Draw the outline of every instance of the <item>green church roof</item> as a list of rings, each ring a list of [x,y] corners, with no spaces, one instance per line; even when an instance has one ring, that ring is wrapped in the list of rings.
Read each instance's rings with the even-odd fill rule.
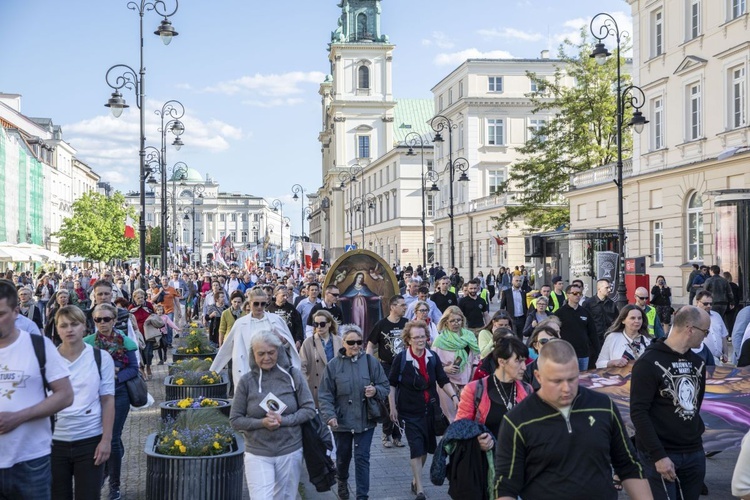
[[[398,99],[397,104],[394,110],[394,120],[393,124],[394,128],[394,142],[401,144],[405,142],[406,136],[412,132],[418,133],[426,144],[431,142],[433,131],[429,123],[434,115],[434,105],[432,99]]]
[[[204,180],[200,173],[196,170],[192,168],[188,168],[186,174],[179,171],[175,174],[173,174],[169,180],[169,182],[175,181],[198,182],[203,182]]]

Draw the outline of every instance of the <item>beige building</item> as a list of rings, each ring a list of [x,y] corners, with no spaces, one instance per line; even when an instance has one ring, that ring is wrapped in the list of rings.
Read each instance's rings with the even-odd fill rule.
[[[632,10],[634,31],[634,82],[643,89],[647,99],[642,111],[649,121],[641,135],[635,135],[633,160],[624,167],[624,213],[627,257],[646,256],[648,273],[654,282],[656,275],[664,275],[672,290],[674,304],[684,304],[687,300],[685,285],[693,263],[717,264],[727,271],[747,290],[748,228],[750,173],[747,150],[750,133],[748,127],[747,76],[750,53],[747,6],[745,0],[628,0]],[[616,172],[611,165],[572,176],[570,193],[571,229],[617,228],[617,190],[612,181]]]
[[[520,155],[517,150],[549,119],[549,115],[535,114],[528,95],[536,90],[534,82],[527,76],[527,72],[552,78],[561,61],[548,59],[548,52],[544,51],[539,59],[468,59],[433,87],[434,114],[447,118],[454,127],[449,131],[446,126],[441,132],[443,142],[435,144],[435,165],[440,177],[437,183],[439,191],[435,196],[435,213],[434,220],[436,258],[446,269],[454,263],[463,277],[474,276],[481,270],[486,275],[489,269],[524,264],[524,225],[522,221],[508,229],[495,229],[496,223],[493,219],[508,205],[514,203],[514,192],[497,194]],[[462,163],[468,166],[468,181],[460,181],[462,171],[455,170],[453,190],[453,210],[454,252],[451,251],[450,176],[446,168],[452,158],[454,164]],[[572,79],[561,84],[573,85]]]

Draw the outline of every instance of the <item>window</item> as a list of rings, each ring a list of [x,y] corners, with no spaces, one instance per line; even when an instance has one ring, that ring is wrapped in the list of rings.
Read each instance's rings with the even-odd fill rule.
[[[538,85],[536,80],[532,78],[530,80],[530,90],[533,94],[534,93],[538,92]]]
[[[651,57],[655,57],[663,54],[663,37],[664,33],[663,14],[662,10],[658,10],[651,13],[651,22],[652,26]]]
[[[241,222],[247,222],[247,213],[242,213],[241,216]]]
[[[503,184],[505,180],[505,172],[501,169],[495,170],[488,170],[488,175],[489,195],[495,195],[499,194]]]
[[[730,91],[729,95],[730,101],[730,128],[738,128],[746,125],[746,88],[745,67],[742,66],[730,69]]]
[[[426,213],[428,217],[433,217],[434,211],[434,196],[430,194],[426,194]]]
[[[358,150],[357,148],[358,154],[358,158],[370,158],[370,137],[363,135],[358,137]]]
[[[225,214],[221,213],[219,216],[219,222],[225,222]]]
[[[546,120],[542,119],[529,119],[529,129],[532,134],[529,138],[530,139],[534,137],[538,137],[540,141],[544,142],[546,140],[546,136],[540,134],[541,130],[546,124]]]
[[[207,222],[213,222],[213,214],[209,213],[207,215],[206,213],[206,218]]]
[[[664,148],[664,120],[663,97],[660,97],[653,99],[651,105],[652,113],[651,126],[652,139],[651,150],[658,150]]]
[[[464,123],[462,122],[458,124],[458,150],[459,150],[463,149],[464,145]]]
[[[586,220],[587,216],[587,205],[585,204],[579,204],[577,208],[577,220],[582,221]]]
[[[701,0],[687,0],[687,21],[686,40],[691,40],[697,37],[701,34]]]
[[[236,222],[237,220],[237,218],[236,213],[232,213],[230,216],[230,221],[232,222]]]
[[[358,69],[358,77],[357,81],[358,85],[358,89],[366,90],[370,88],[370,70],[368,66],[363,64]]]
[[[451,87],[448,92],[448,104],[449,106],[453,104],[453,91]]]
[[[729,0],[730,4],[730,19],[735,19],[745,14],[746,12],[746,0]]]
[[[236,242],[236,234],[233,230],[232,232],[230,232],[229,236],[232,242]]]
[[[487,119],[487,128],[488,144],[493,145],[504,145],[504,119]]]
[[[439,97],[439,102],[438,107],[440,111],[442,111],[444,106],[443,105],[443,97],[441,94]]]
[[[607,204],[606,200],[598,200],[596,204],[597,210],[597,212],[596,216],[600,218],[608,216],[607,215]]]
[[[663,264],[663,223],[655,221],[653,223],[653,263],[658,264]]]
[[[248,235],[247,231],[242,231],[241,234],[241,238],[242,238],[241,242],[247,242],[248,240]]]
[[[689,198],[687,209],[687,227],[688,229],[687,240],[688,261],[703,261],[703,202],[702,197],[699,193],[695,192]]]
[[[488,92],[503,92],[503,78],[500,76],[489,76],[488,79]]]
[[[695,140],[701,138],[702,134],[701,87],[701,83],[696,83],[688,86],[688,124],[687,140]]]
[[[459,81],[458,88],[458,95],[459,99],[463,97],[464,95],[464,90],[463,81]]]

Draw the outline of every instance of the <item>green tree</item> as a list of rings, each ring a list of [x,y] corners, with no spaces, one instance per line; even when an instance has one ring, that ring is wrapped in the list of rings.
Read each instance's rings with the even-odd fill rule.
[[[90,260],[108,262],[114,259],[126,259],[138,254],[138,238],[124,238],[125,222],[128,215],[135,219],[135,208],[126,206],[124,195],[117,191],[111,198],[95,192],[89,192],[74,202],[72,208],[73,213],[72,217],[64,219],[60,231],[55,234],[60,237],[60,252],[67,255],[78,255]]]
[[[161,255],[161,229],[159,225],[155,227],[151,227],[147,229],[146,248],[146,255]]]
[[[617,99],[614,89],[617,80],[616,57],[612,57],[601,67],[589,56],[594,47],[582,29],[580,42],[576,44],[566,39],[557,50],[561,62],[552,78],[526,73],[537,86],[537,91],[529,95],[534,106],[533,113],[550,117],[518,151],[523,154],[523,159],[511,167],[507,180],[500,187],[500,192],[516,192],[516,205],[506,205],[504,212],[494,218],[498,227],[507,227],[522,220],[533,230],[550,230],[570,222],[569,202],[562,195],[569,189],[570,175],[615,161],[617,154],[616,131],[616,111]],[[632,149],[632,134],[627,130],[623,130],[623,156],[628,157]],[[629,76],[622,73],[623,89],[628,85]],[[566,84],[566,78],[576,82],[571,86]],[[629,116],[627,108],[622,116]],[[621,58],[621,65],[625,68],[625,62]]]

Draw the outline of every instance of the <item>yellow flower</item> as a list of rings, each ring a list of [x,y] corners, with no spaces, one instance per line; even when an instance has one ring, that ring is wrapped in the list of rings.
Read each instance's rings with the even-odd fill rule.
[[[210,357],[206,358],[205,357],[205,361],[210,362],[212,362],[212,358]]]
[[[216,440],[213,444],[213,446],[216,450],[220,450],[222,447]]]
[[[175,430],[173,430],[172,433],[172,435],[176,437],[178,434],[179,433]]]
[[[181,446],[182,444],[181,440],[177,439],[179,440],[175,440],[174,445],[177,446]]]
[[[183,385],[185,381],[184,380],[183,378],[178,378],[180,379],[175,380],[175,384],[179,385]]]
[[[180,446],[179,448],[181,453],[186,453],[187,449],[185,446]]]
[[[216,439],[220,439],[221,437],[222,436],[218,433],[216,433],[215,436]]]

